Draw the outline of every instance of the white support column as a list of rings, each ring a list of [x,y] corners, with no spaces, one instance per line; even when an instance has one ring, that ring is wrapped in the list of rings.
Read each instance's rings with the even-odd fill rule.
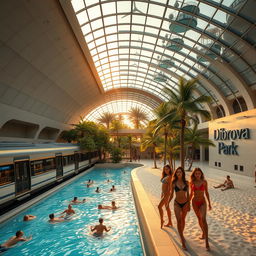
[[[205,161],[205,146],[200,146],[200,160],[201,162]]]

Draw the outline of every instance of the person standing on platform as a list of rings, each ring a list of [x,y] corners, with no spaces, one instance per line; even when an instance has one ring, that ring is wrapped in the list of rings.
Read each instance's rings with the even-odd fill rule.
[[[163,206],[165,206],[167,213],[168,219],[168,223],[164,226],[172,226],[171,216],[171,212],[169,204],[169,200],[171,187],[172,173],[171,168],[169,165],[165,165],[163,168],[162,176],[161,180],[162,186],[161,200],[158,206],[160,217],[161,224],[161,228],[162,228],[164,223],[163,214]]]
[[[198,219],[199,225],[202,230],[202,237],[199,239],[205,239],[205,243],[207,251],[211,250],[210,249],[208,238],[208,225],[206,219],[207,208],[207,204],[205,199],[205,195],[208,201],[208,206],[210,211],[211,209],[211,204],[208,191],[208,186],[207,182],[204,177],[204,175],[201,169],[199,168],[195,168],[192,173],[191,175],[191,179],[190,184],[191,190],[190,199],[192,199],[192,205],[195,213]]]

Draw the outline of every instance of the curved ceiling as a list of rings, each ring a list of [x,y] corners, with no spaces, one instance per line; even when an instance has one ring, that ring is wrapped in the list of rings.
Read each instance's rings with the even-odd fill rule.
[[[85,119],[96,122],[98,122],[98,120],[102,115],[102,114],[108,112],[106,113],[121,114],[127,114],[133,108],[140,108],[141,111],[145,113],[148,119],[148,120],[152,120],[156,118],[156,117],[153,112],[154,108],[149,107],[148,105],[139,101],[133,100],[135,99],[129,100],[125,99],[121,100],[116,99],[112,101],[110,101],[94,109],[88,114],[86,115]]]
[[[182,76],[187,79],[199,78],[198,93],[209,95],[212,99],[212,105],[222,105],[227,116],[233,113],[229,100],[242,96],[245,100],[249,109],[255,107],[255,97],[252,92],[256,82],[256,54],[255,50],[256,38],[255,16],[254,12],[256,8],[255,2],[247,0],[224,0],[192,1],[177,0],[125,1],[72,0],[71,3],[78,22],[71,18],[72,14],[65,12],[75,32],[79,37],[78,26],[83,37],[82,46],[85,52],[89,51],[100,80],[100,84],[105,92],[115,88],[136,88],[154,95],[162,100],[167,100],[166,96],[163,91],[164,86],[175,89],[178,79]],[[61,1],[64,10],[70,9],[66,1]]]

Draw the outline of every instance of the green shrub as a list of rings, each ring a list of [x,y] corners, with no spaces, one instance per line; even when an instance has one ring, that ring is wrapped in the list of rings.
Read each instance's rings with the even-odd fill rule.
[[[122,160],[122,156],[120,155],[122,155],[121,150],[120,148],[112,148],[111,153],[110,151],[112,162],[114,163],[118,163]]]

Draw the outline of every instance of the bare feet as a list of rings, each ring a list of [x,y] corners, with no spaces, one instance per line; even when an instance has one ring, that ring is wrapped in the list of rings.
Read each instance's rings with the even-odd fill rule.
[[[161,220],[161,230],[163,228],[164,220]]]
[[[203,233],[202,236],[198,238],[202,240],[205,239],[205,235]]]
[[[185,242],[186,242],[185,238],[183,237],[181,240],[183,250],[187,250]]]
[[[183,250],[187,250],[187,248],[185,244],[185,243],[186,242],[182,243],[182,248]]]
[[[173,227],[173,226],[172,222],[169,222],[165,225],[163,226],[167,227]]]

